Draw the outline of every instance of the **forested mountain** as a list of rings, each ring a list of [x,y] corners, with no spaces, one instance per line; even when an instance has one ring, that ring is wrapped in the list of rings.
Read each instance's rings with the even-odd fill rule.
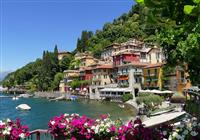
[[[94,34],[90,31],[82,31],[81,37],[77,39],[77,46],[73,53],[79,52],[90,51],[98,58],[101,52],[106,46],[116,42],[120,43],[126,41],[131,38],[136,38],[136,39],[155,44],[162,47],[167,57],[167,64],[172,66],[177,65],[188,64],[188,69],[185,70],[189,72],[192,83],[196,84],[200,83],[200,65],[198,65],[200,58],[199,56],[200,52],[200,0],[189,0],[185,1],[181,0],[136,0],[139,4],[134,5],[130,11],[117,18],[111,23],[105,23],[102,30],[97,30]],[[42,59],[38,59],[34,62],[28,64],[22,68],[8,75],[3,82],[4,86],[13,86],[19,84],[24,84],[29,85],[29,90],[55,90],[58,88],[59,80],[62,79],[62,71],[71,67],[73,67],[74,61],[72,56],[64,58],[62,62],[58,62],[57,57],[57,46],[53,52],[44,51]]]
[[[121,16],[120,17],[115,19],[112,23],[105,23],[102,29],[103,30],[98,30],[94,33],[93,34],[89,31],[83,31],[82,34],[81,38],[79,38],[77,44],[77,48],[76,50],[81,52],[86,51],[84,50],[90,51],[97,57],[99,57],[101,52],[103,48],[112,43],[119,43],[124,42],[131,38],[136,38],[140,40],[143,40],[147,42],[155,42],[156,38],[155,37],[155,32],[160,28],[150,22],[146,20],[150,20],[147,15],[148,15],[148,9],[142,5],[137,4],[133,6],[131,10],[127,13],[125,13]],[[82,44],[79,42],[83,42]]]

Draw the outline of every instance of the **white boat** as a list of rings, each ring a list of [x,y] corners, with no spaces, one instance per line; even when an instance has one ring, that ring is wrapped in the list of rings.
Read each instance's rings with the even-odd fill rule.
[[[16,109],[21,110],[30,110],[32,108],[26,104],[21,104],[17,106]]]
[[[124,104],[119,104],[118,106],[121,108],[125,108]]]
[[[12,100],[18,100],[20,98],[16,97],[13,97]]]

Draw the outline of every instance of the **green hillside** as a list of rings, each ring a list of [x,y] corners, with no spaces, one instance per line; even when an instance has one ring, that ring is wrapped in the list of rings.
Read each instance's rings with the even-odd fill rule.
[[[77,39],[77,46],[73,53],[79,52],[90,51],[98,58],[105,46],[115,42],[124,42],[131,38],[136,38],[136,39],[155,44],[163,48],[167,58],[167,64],[172,66],[179,65],[188,64],[188,69],[185,70],[189,72],[192,83],[196,84],[200,83],[200,65],[197,65],[200,61],[200,0],[189,0],[185,1],[181,0],[137,0],[139,4],[134,5],[130,11],[117,18],[111,23],[104,23],[102,30],[98,30],[94,33],[90,31],[83,31],[81,37]],[[11,86],[24,84],[28,85],[28,89],[33,91],[36,90],[57,90],[60,78],[62,79],[62,72],[64,69],[73,68],[74,61],[72,56],[64,58],[62,62],[58,62],[57,57],[57,46],[53,52],[44,51],[42,59],[38,59],[34,62],[30,63],[14,72],[10,74],[4,79],[3,84],[5,86],[11,87]]]

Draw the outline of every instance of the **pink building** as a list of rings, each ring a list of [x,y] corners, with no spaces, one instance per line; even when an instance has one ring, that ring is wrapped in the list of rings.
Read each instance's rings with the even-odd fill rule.
[[[140,55],[135,53],[126,52],[126,53],[119,54],[115,56],[113,56],[113,65],[114,67],[125,64],[133,62],[139,62],[140,60]]]
[[[88,68],[83,68],[85,69],[80,70],[80,79],[83,80],[92,80],[93,74],[92,75],[92,70],[89,66]]]

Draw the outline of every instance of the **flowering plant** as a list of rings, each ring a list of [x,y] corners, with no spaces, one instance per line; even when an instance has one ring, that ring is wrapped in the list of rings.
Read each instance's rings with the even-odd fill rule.
[[[169,138],[171,140],[199,140],[200,138],[200,123],[198,123],[196,118],[192,118],[189,122],[185,123],[183,123],[183,122],[176,126],[174,128]]]
[[[10,140],[15,140],[24,139],[28,137],[29,135],[28,127],[26,125],[22,126],[20,120],[18,119],[16,119],[16,122],[9,120],[11,119],[7,119],[3,121],[1,119],[0,122],[0,138],[3,138],[7,140],[7,139]]]
[[[147,128],[144,127],[140,119],[136,119],[135,121],[131,121],[126,125],[122,125],[122,123],[120,120],[114,121],[111,120],[108,115],[103,115],[98,119],[92,119],[88,118],[85,116],[80,116],[77,114],[65,114],[63,115],[57,116],[50,120],[49,124],[49,129],[50,133],[54,135],[55,138],[60,139],[60,135],[64,136],[63,137],[62,139],[66,139],[66,138],[74,140],[78,139],[79,140],[83,139],[86,140],[86,139],[91,140],[91,139],[96,140],[106,140],[110,139],[125,140],[159,140],[163,138],[162,132],[155,129]]]
[[[63,115],[57,116],[50,120],[49,125],[48,123],[49,128],[49,132],[54,135],[55,138],[60,136],[61,135],[66,138],[77,139],[98,139],[101,137],[109,137],[109,138],[115,135],[116,129],[114,124],[111,120],[107,115],[102,115],[100,119],[91,119],[85,116],[79,116],[78,114],[74,114],[68,115],[70,114],[65,114]]]
[[[127,124],[129,125],[123,125],[119,128],[118,133],[118,139],[123,140],[161,140],[163,137],[161,133],[162,132],[155,129],[149,128],[145,128],[140,119],[138,117],[135,121],[131,121]]]

